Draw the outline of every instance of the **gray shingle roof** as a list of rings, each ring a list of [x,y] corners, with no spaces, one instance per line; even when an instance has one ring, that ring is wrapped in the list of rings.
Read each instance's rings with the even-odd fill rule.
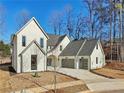
[[[98,40],[76,40],[78,41],[73,41],[69,43],[65,49],[64,49],[60,55],[61,56],[76,56],[80,48],[81,48],[81,49],[78,55],[81,56],[89,56],[92,52],[97,43]],[[82,49],[81,47],[82,45]]]
[[[70,42],[62,52],[60,55],[61,56],[76,56],[81,46],[84,42],[86,40],[79,40],[77,41],[78,40]]]
[[[90,56],[97,43],[98,40],[94,40],[96,39],[92,40],[87,40],[80,51],[81,52],[77,55],[82,56]]]
[[[58,35],[48,34],[49,38],[47,42],[47,45],[50,46],[55,46],[61,42],[65,36],[66,35]]]

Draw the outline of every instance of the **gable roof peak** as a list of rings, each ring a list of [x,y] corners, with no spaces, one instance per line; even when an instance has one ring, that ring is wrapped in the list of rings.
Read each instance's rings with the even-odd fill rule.
[[[34,21],[39,28],[47,38],[48,39],[49,39],[48,35],[46,33],[40,25],[38,21],[37,21],[35,17],[33,17],[28,21],[27,22],[25,25],[23,25],[21,29],[14,34],[16,35],[22,31],[31,21]]]

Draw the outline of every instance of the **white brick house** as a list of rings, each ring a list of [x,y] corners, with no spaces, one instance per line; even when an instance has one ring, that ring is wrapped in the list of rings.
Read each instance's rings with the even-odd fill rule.
[[[47,70],[46,69],[46,60],[47,44],[48,36],[41,27],[35,18],[34,17],[26,23],[13,37],[12,42],[13,46],[12,61],[12,66],[15,70],[17,73],[24,72],[41,71]]]
[[[100,68],[104,66],[105,64],[105,57],[101,44],[99,40],[84,40],[86,39],[81,40],[71,41],[69,37],[66,35],[60,35],[46,34],[45,32],[34,17],[28,21],[17,33],[15,33],[12,39],[12,66],[18,74],[19,73],[24,72],[43,71],[47,70],[47,66],[53,66],[55,65],[59,67],[63,67],[77,69],[89,69],[87,70],[93,69]]]

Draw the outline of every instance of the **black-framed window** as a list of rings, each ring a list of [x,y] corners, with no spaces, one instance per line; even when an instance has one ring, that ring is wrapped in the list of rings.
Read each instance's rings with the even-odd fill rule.
[[[96,57],[96,64],[98,64],[98,57]]]
[[[50,50],[52,47],[53,46],[50,46]]]
[[[26,46],[26,36],[22,36],[22,46]]]
[[[31,55],[31,70],[37,70],[37,55]]]
[[[96,46],[96,49],[98,49],[98,43]]]
[[[60,51],[62,51],[62,45],[60,45]]]
[[[40,45],[43,49],[44,45],[44,39],[42,38],[40,38]]]

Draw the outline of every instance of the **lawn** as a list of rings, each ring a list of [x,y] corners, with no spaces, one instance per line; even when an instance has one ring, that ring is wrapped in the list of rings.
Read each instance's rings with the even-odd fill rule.
[[[91,71],[97,74],[110,78],[119,79],[124,79],[124,71],[118,70],[107,68],[103,68],[94,70]]]
[[[17,74],[11,71],[8,67],[9,66],[4,67],[6,66],[2,67],[0,67],[0,93],[8,93],[12,91],[18,91],[23,89],[27,89],[40,87],[50,85],[54,83],[54,76],[53,72],[39,72],[38,75],[40,77],[36,77],[32,76],[35,74],[33,73],[25,73]],[[64,89],[64,92],[62,93],[73,93],[81,91],[88,90],[88,89],[84,82],[82,80],[82,84],[77,85],[73,86],[69,86],[66,88],[59,89],[59,90],[63,91],[63,89]],[[68,76],[58,73],[57,72],[56,77],[57,84],[68,82],[77,81],[79,80],[72,77]],[[76,89],[78,90],[75,90]]]

